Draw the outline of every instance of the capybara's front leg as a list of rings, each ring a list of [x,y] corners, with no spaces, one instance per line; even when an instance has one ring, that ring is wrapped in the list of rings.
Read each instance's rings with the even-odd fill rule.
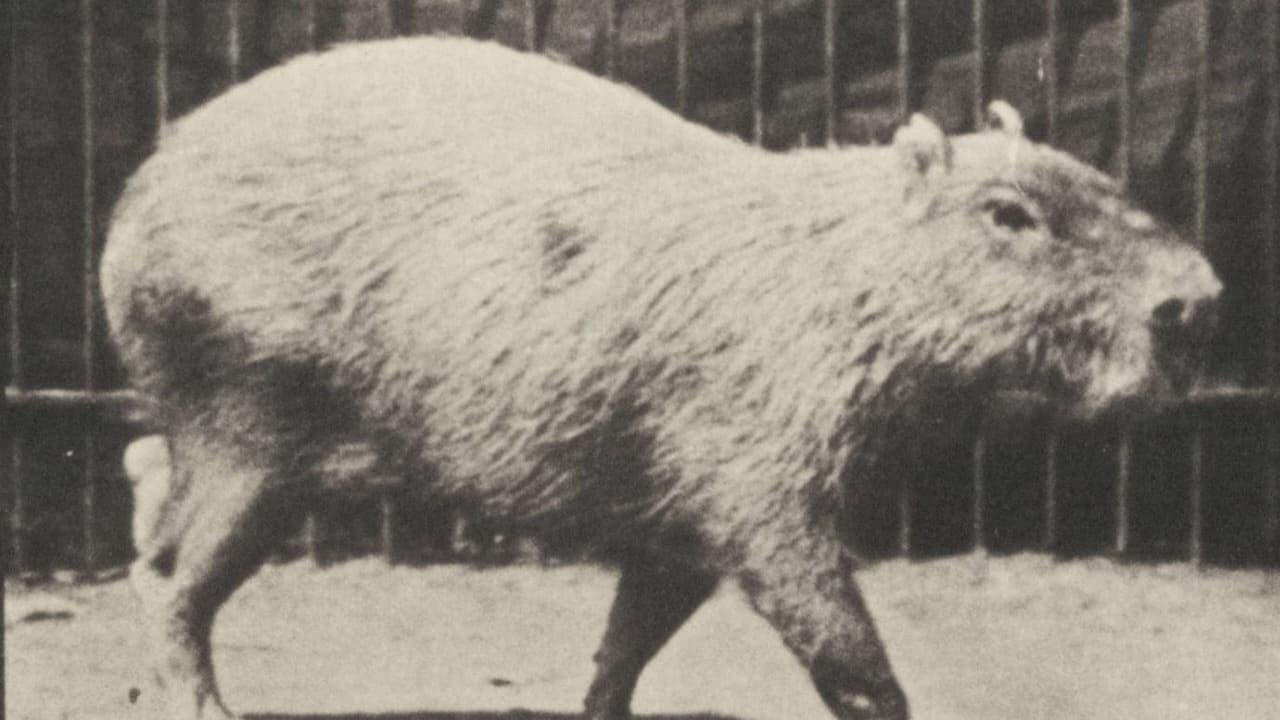
[[[211,615],[195,610],[197,602],[191,585],[166,574],[156,567],[156,557],[143,557],[131,566],[131,582],[143,608],[145,631],[152,647],[155,678],[168,703],[166,717],[180,720],[234,717],[219,698],[213,672],[210,648]]]
[[[779,516],[773,520],[779,527],[761,528],[750,543],[741,582],[755,609],[777,629],[790,649],[807,668],[820,696],[836,717],[846,720],[908,720],[909,712],[905,695],[894,677],[885,650],[852,575],[853,561],[845,547],[831,535],[802,522],[789,523]]]
[[[596,656],[597,670],[585,701],[586,717],[590,720],[624,720],[630,717],[630,702],[639,677],[644,667],[675,632],[714,591],[718,578],[676,565],[665,565],[647,560],[624,563],[609,617],[606,632]]]
[[[156,514],[134,529],[146,535],[138,542],[140,557],[131,567],[131,582],[140,602],[155,661],[154,671],[168,701],[168,717],[172,720],[203,720],[233,717],[219,697],[212,661],[210,637],[214,617],[222,604],[260,565],[281,534],[290,527],[284,508],[270,497],[267,464],[253,461],[232,444],[212,442],[193,432],[172,437],[172,463],[166,483],[159,483],[162,472],[149,476],[152,482],[134,484],[137,492],[163,493],[163,498],[139,497],[139,505]]]

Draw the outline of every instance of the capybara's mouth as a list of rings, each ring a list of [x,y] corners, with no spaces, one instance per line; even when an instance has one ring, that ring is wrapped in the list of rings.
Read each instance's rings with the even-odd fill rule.
[[[1092,352],[1071,353],[1054,347],[1040,338],[1033,338],[995,368],[994,399],[996,408],[1035,406],[1051,410],[1055,414],[1074,416],[1087,416],[1097,413],[1097,394],[1091,386],[1095,382],[1094,373],[1085,370],[1088,366],[1098,364]]]
[[[1159,305],[1146,328],[1125,334],[1090,326],[1068,343],[1051,343],[1048,335],[1032,336],[999,369],[997,392],[1004,397],[1018,397],[1018,404],[1024,405],[1037,395],[1039,404],[1066,418],[1085,421],[1112,414],[1155,414],[1184,401],[1207,381],[1209,360],[1216,327],[1216,307],[1213,301],[1186,302],[1175,301]]]
[[[1169,327],[1154,325],[1152,329],[1153,363],[1162,382],[1170,394],[1179,399],[1184,397],[1203,381],[1206,376],[1213,334],[1217,324],[1216,315],[1212,310],[1208,317],[1195,326],[1180,324]]]
[[[1218,325],[1217,300],[1203,300],[1191,303],[1174,299],[1157,307],[1150,320],[1152,399],[1159,405],[1167,405],[1182,401],[1206,382],[1213,341]]]
[[[1171,372],[1149,357],[1148,362],[1127,364],[1097,360],[1094,373],[1082,370],[1074,373],[1062,366],[1038,368],[1038,373],[1006,376],[996,383],[990,409],[997,415],[1021,417],[1030,412],[1049,415],[1068,422],[1087,422],[1111,415],[1142,415],[1157,414],[1183,400],[1201,384],[1203,363],[1185,362]]]
[[[1064,420],[1087,422],[1106,417],[1138,418],[1159,415],[1184,402],[1206,383],[1207,353],[1186,354],[1173,364],[1154,356],[1139,366],[1114,366],[1095,376],[1074,383],[1064,377],[1052,377],[1044,379],[1043,403]]]

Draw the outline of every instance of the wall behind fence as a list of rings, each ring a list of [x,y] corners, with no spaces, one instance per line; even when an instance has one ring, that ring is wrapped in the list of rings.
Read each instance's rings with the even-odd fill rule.
[[[464,34],[550,54],[637,86],[678,113],[777,150],[804,144],[884,142],[909,110],[926,111],[951,132],[970,129],[986,99],[1006,97],[1025,114],[1029,132],[1118,175],[1141,201],[1203,244],[1227,284],[1225,320],[1213,364],[1216,375],[1253,390],[1205,397],[1185,415],[1137,428],[1008,428],[939,453],[873,535],[887,552],[951,552],[982,544],[997,549],[1045,547],[1067,552],[1119,551],[1129,555],[1251,562],[1274,558],[1277,536],[1276,348],[1280,316],[1277,297],[1276,167],[1280,114],[1276,3],[1271,0],[1169,0],[1162,2],[979,0],[954,3],[893,0],[11,0],[4,14],[4,128],[5,329],[4,496],[9,567],[110,566],[127,559],[128,490],[118,471],[120,448],[137,430],[110,348],[105,347],[94,273],[112,205],[129,173],[147,156],[163,123],[289,57],[337,42],[426,33]],[[376,548],[388,505],[370,496],[354,521],[321,523],[333,545]],[[395,516],[407,548],[448,546],[447,517],[400,501]]]

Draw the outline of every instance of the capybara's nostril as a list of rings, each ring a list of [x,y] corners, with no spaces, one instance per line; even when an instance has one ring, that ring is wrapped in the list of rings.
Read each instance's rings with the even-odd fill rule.
[[[1154,326],[1159,329],[1172,329],[1183,325],[1187,306],[1187,302],[1180,298],[1170,298],[1156,305],[1152,312],[1151,321]]]

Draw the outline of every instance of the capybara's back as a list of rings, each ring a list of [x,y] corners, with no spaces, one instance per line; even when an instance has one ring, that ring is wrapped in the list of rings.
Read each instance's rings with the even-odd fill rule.
[[[992,105],[992,128],[952,139],[918,115],[885,147],[769,154],[683,121],[635,92],[549,60],[464,40],[414,39],[344,47],[272,69],[175,123],[126,189],[117,209],[100,276],[112,333],[134,385],[155,400],[167,445],[139,449],[171,466],[152,468],[144,544],[132,573],[155,633],[174,718],[224,715],[210,667],[208,632],[217,609],[293,525],[339,448],[358,447],[370,473],[401,475],[422,497],[460,497],[516,528],[620,566],[622,578],[586,704],[590,718],[625,718],[639,672],[724,577],[734,579],[808,669],[823,700],[841,718],[907,718],[907,705],[854,584],[848,540],[853,508],[939,433],[964,431],[1001,390],[1038,392],[1065,412],[1086,415],[1133,398],[1156,403],[1184,394],[1196,379],[1220,286],[1204,257],[1125,199],[1114,182],[1074,159],[1021,137],[1021,119],[1003,102]]]

